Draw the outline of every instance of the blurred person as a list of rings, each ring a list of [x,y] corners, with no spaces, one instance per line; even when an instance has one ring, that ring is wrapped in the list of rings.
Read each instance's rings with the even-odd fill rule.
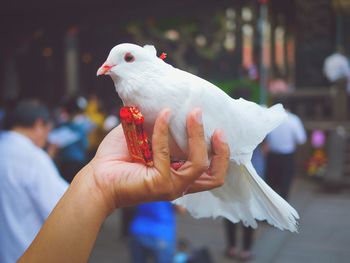
[[[270,94],[274,95],[276,94],[287,93],[290,89],[289,84],[288,86],[286,75],[285,77],[283,73],[277,72],[274,78],[271,79],[268,85],[268,89]]]
[[[89,97],[85,111],[86,116],[93,122],[94,126],[94,127],[89,134],[88,139],[89,147],[88,151],[89,159],[93,157],[97,150],[98,146],[106,134],[105,130],[104,129],[104,122],[106,117],[103,111],[102,110],[102,103],[100,100],[97,95],[92,94]]]
[[[307,138],[305,129],[299,117],[289,111],[286,104],[284,103],[288,116],[284,122],[267,135],[266,142],[268,146],[266,173],[266,180],[273,190],[275,190],[280,196],[287,201],[291,185],[295,172],[295,153],[298,145],[301,145],[305,143]]]
[[[106,117],[103,124],[103,128],[105,132],[109,132],[114,128],[119,125],[120,121],[118,115],[119,117],[119,111],[117,110],[111,110],[110,114]]]
[[[63,112],[65,112],[65,122],[61,123],[61,125],[50,134],[49,139],[50,142],[58,145],[59,149],[57,158],[61,174],[65,178],[67,182],[71,182],[76,173],[86,164],[88,160],[87,156],[88,146],[88,135],[93,126],[92,122],[87,119],[83,114],[83,109],[81,105],[79,105],[79,97],[73,97],[66,101],[63,106]]]
[[[342,47],[338,47],[335,51],[334,53],[329,56],[324,60],[323,71],[326,77],[331,83],[335,83],[339,81],[342,81],[346,83],[346,88],[348,95],[350,92],[350,81],[349,83],[350,75],[350,67],[348,58],[345,55],[344,49]]]
[[[334,118],[339,121],[343,121],[347,119],[348,112],[348,108],[350,97],[350,68],[348,59],[345,55],[344,49],[342,47],[338,47],[335,52],[326,58],[324,62],[323,70],[326,77],[329,81],[332,84],[330,88],[332,93],[335,97],[336,102],[336,106],[334,114]]]
[[[19,263],[34,262],[38,263],[87,262],[97,236],[103,222],[115,209],[155,201],[173,200],[185,194],[209,190],[222,185],[228,170],[230,150],[222,130],[215,130],[211,139],[212,157],[208,165],[207,145],[205,141],[201,113],[199,109],[192,110],[187,117],[187,130],[189,153],[188,159],[183,166],[176,171],[170,168],[170,154],[169,143],[170,139],[169,126],[170,110],[164,109],[158,116],[155,122],[152,138],[152,145],[154,161],[154,167],[148,167],[142,164],[133,162],[130,158],[124,134],[120,125],[108,134],[99,147],[96,155],[75,177],[72,183],[51,214],[30,246],[18,261]],[[210,180],[203,178],[207,178],[210,173]]]
[[[259,77],[259,73],[257,65],[254,63],[253,63],[248,66],[247,66],[245,70],[246,70],[246,76],[247,76],[249,80],[256,81],[258,81]]]
[[[16,261],[27,248],[33,240],[44,222],[58,201],[66,190],[68,185],[59,174],[53,162],[45,151],[42,150],[46,143],[47,136],[51,126],[48,110],[38,102],[30,100],[26,100],[18,103],[13,110],[7,112],[5,119],[5,131],[0,133],[0,231],[0,263],[12,263]]]
[[[153,202],[139,205],[136,208],[133,219],[130,226],[130,242],[129,246],[131,259],[131,263],[141,263],[146,262],[150,259],[156,263],[172,263],[175,254],[176,242],[176,238],[175,234],[176,230],[175,219],[175,207],[169,202]]]

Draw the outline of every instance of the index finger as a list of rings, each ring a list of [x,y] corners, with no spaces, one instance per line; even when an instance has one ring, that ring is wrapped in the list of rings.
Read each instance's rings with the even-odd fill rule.
[[[189,150],[188,161],[192,164],[192,168],[196,174],[196,172],[201,173],[207,170],[209,165],[208,152],[207,144],[205,140],[205,132],[202,119],[202,112],[200,108],[196,108],[188,115],[187,122],[188,149]]]
[[[230,155],[230,150],[225,137],[222,130],[216,130],[213,135],[212,140],[212,150],[213,154],[211,160],[210,166],[208,171],[200,176],[189,188],[186,193],[193,193],[203,191],[210,190],[214,188],[222,186],[224,184],[228,169],[229,165]]]
[[[180,180],[176,180],[177,189],[181,189],[182,193],[208,169],[209,162],[208,160],[207,145],[205,139],[205,134],[203,125],[202,120],[202,114],[201,110],[197,108],[192,111],[188,114],[187,121],[187,128],[188,150],[188,158],[186,162],[177,170],[171,169],[172,173],[177,176],[174,178],[180,178]]]

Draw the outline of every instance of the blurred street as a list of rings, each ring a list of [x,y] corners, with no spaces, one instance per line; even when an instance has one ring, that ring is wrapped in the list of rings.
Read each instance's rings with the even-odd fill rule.
[[[301,217],[299,230],[299,234],[293,234],[286,232],[282,232],[263,223],[259,225],[256,235],[256,241],[253,248],[254,258],[252,262],[285,263],[317,263],[324,263],[333,262],[342,263],[349,262],[350,254],[349,248],[350,238],[350,189],[335,193],[325,193],[316,182],[301,178],[297,178],[294,182],[290,203],[298,210]],[[178,237],[187,239],[191,244],[193,248],[205,247],[209,248],[215,262],[223,263],[230,262],[240,262],[233,259],[228,259],[223,256],[225,245],[224,227],[221,220],[196,220],[187,215],[178,215],[177,220],[178,225],[177,229]],[[128,262],[128,251],[127,242],[119,237],[119,231],[120,213],[117,211],[108,218],[102,228],[89,262],[96,263]]]

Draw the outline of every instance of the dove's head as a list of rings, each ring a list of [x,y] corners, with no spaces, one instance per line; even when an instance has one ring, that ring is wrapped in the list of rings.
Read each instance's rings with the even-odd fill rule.
[[[147,45],[143,47],[133,44],[125,43],[116,46],[111,50],[106,60],[101,67],[97,70],[97,76],[104,75],[110,75],[114,81],[120,78],[128,77],[129,75],[146,69],[150,66],[158,63],[162,60],[156,56],[156,49],[153,47],[155,46]]]

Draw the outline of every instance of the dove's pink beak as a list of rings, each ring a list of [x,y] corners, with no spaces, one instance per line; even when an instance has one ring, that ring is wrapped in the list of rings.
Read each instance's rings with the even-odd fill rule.
[[[98,70],[97,72],[97,76],[104,75],[110,71],[110,69],[114,67],[115,65],[110,64],[105,62]]]

